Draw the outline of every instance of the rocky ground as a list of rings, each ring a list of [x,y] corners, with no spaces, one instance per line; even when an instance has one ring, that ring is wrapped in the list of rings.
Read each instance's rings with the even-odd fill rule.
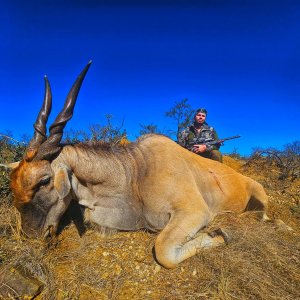
[[[155,262],[152,252],[156,234],[142,231],[138,232],[121,232],[105,238],[95,229],[89,228],[83,233],[72,223],[64,227],[58,238],[47,245],[41,241],[24,239],[20,232],[20,225],[17,212],[11,207],[9,199],[2,199],[0,207],[0,293],[3,299],[15,299],[17,291],[23,297],[39,299],[245,299],[300,299],[300,201],[299,197],[300,181],[281,181],[276,178],[278,170],[274,167],[266,169],[254,164],[244,167],[243,161],[226,157],[224,162],[233,168],[261,182],[265,187],[270,198],[270,205],[268,213],[272,218],[279,218],[295,230],[291,231],[277,223],[261,223],[253,213],[246,213],[239,215],[228,213],[218,216],[210,225],[210,229],[221,227],[229,234],[230,238],[228,245],[204,251],[180,264],[176,269],[168,270],[163,268]]]

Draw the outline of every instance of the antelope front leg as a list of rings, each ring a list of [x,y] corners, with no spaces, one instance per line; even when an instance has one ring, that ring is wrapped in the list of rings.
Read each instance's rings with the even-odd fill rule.
[[[206,233],[199,233],[197,232],[209,223],[210,219],[210,214],[208,209],[201,208],[201,210],[193,210],[193,212],[189,212],[185,211],[177,212],[172,216],[169,222],[162,232],[159,234],[155,244],[155,250],[156,258],[160,264],[167,268],[174,268],[179,263],[196,254],[200,249],[213,247],[221,245],[225,243],[224,237],[221,235],[212,236]]]

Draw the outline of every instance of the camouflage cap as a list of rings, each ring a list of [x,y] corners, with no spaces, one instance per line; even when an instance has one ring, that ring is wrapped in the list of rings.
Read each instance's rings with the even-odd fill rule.
[[[203,113],[203,114],[207,115],[207,110],[204,108],[200,108],[196,110],[195,115],[199,113]]]

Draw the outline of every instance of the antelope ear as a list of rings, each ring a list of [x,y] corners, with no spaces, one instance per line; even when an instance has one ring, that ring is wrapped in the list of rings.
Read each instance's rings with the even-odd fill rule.
[[[71,188],[70,179],[69,181],[68,173],[66,169],[59,169],[55,174],[54,182],[54,186],[58,194],[61,199],[65,198],[69,193]]]
[[[1,164],[0,165],[1,166],[7,169],[14,169],[18,167],[20,163],[20,161],[16,161],[18,162],[9,163]]]

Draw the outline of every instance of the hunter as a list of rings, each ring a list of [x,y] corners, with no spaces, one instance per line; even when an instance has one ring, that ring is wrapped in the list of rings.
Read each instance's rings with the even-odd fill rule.
[[[214,141],[218,140],[218,135],[214,128],[209,126],[206,122],[207,112],[206,108],[200,108],[196,110],[194,117],[194,123],[188,127],[183,130],[179,135],[178,139],[178,143],[185,148],[203,157],[211,159],[217,161],[222,162],[222,155],[219,149],[221,144],[213,145],[209,145],[208,142]]]

